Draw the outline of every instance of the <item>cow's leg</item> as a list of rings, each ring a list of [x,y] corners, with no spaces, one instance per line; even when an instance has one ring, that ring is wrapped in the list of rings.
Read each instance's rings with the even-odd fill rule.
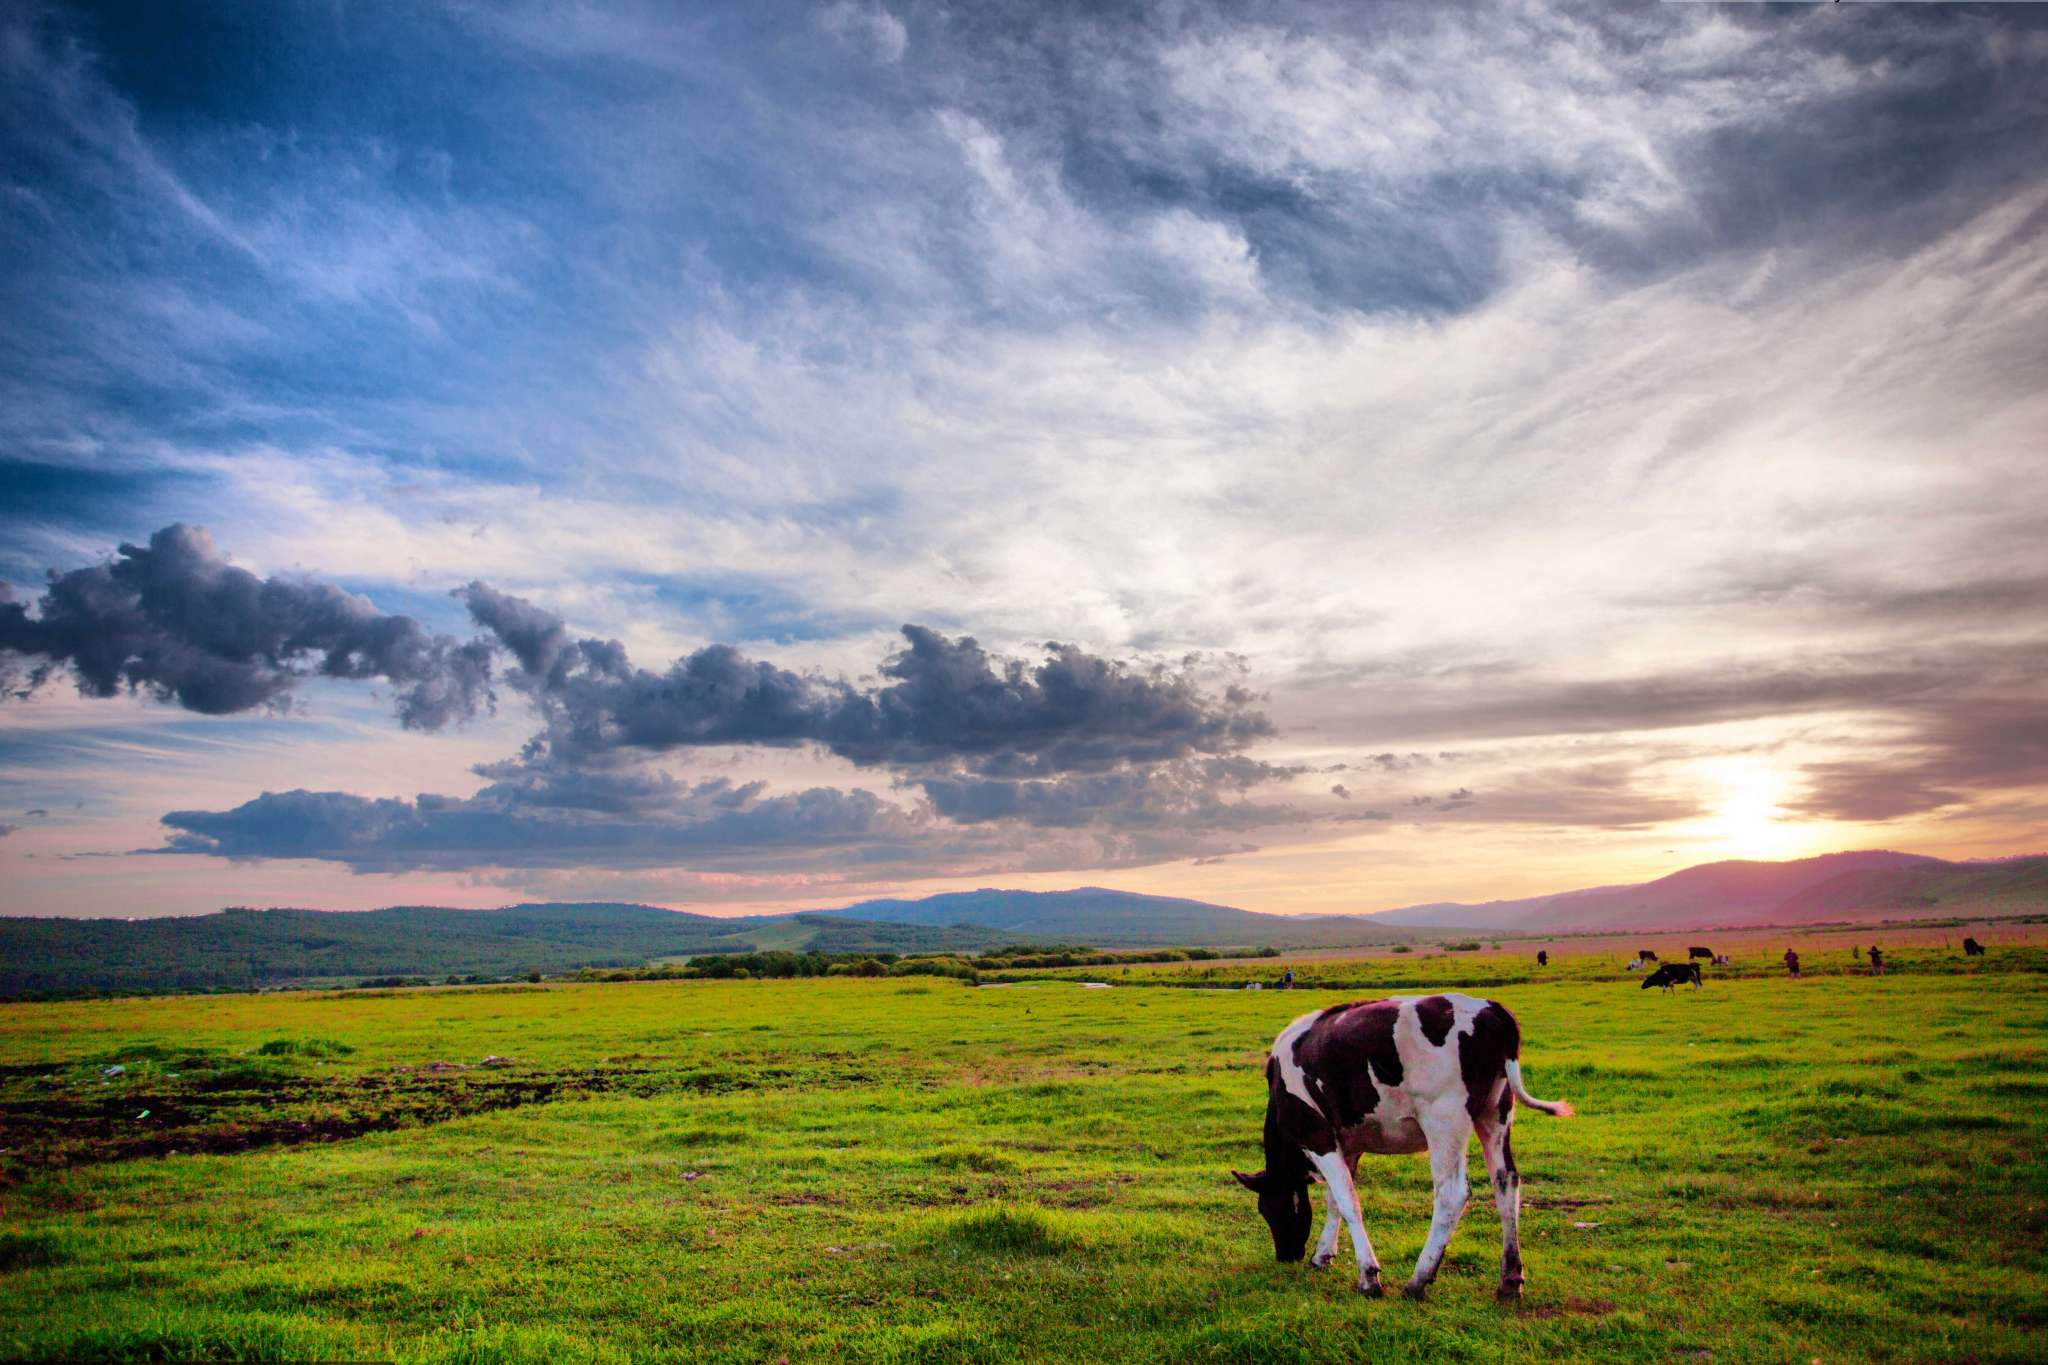
[[[1473,1123],[1460,1097],[1443,1102],[1418,1116],[1427,1140],[1435,1189],[1434,1214],[1429,1236],[1410,1281],[1402,1288],[1405,1297],[1420,1299],[1437,1274],[1449,1242],[1464,1211],[1470,1191],[1466,1168]]]
[[[1519,1298],[1525,1277],[1519,1247],[1520,1180],[1512,1152],[1511,1133],[1513,1117],[1512,1100],[1508,1099],[1506,1117],[1500,1117],[1497,1110],[1488,1110],[1477,1127],[1486,1168],[1502,1223],[1503,1251],[1498,1297],[1504,1301]]]
[[[1325,1210],[1323,1227],[1310,1263],[1313,1267],[1322,1268],[1328,1266],[1333,1259],[1338,1245],[1340,1229],[1343,1217],[1338,1205],[1334,1187],[1326,1182],[1324,1186],[1325,1192]]]
[[[1377,1298],[1383,1293],[1381,1268],[1362,1223],[1362,1216],[1351,1168],[1341,1152],[1334,1151],[1326,1154],[1309,1153],[1310,1157],[1324,1181],[1330,1209],[1340,1215],[1351,1233],[1359,1274],[1357,1287],[1361,1292]],[[1336,1237],[1333,1223],[1325,1227],[1325,1238],[1334,1252]]]

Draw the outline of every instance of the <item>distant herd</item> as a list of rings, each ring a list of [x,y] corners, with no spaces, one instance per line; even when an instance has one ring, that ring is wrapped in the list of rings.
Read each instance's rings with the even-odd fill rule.
[[[1655,966],[1641,983],[1641,988],[1660,987],[1668,992],[1678,985],[1690,983],[1697,989],[1704,983],[1699,961],[1703,959],[1714,967],[1731,966],[1731,958],[1707,946],[1693,945],[1688,948],[1686,962],[1661,962],[1656,951],[1648,947],[1638,949],[1635,958],[1626,964],[1626,970],[1638,971]],[[1869,976],[1885,975],[1884,952],[1878,945],[1872,945],[1867,949],[1849,948],[1851,958],[1869,957]],[[1800,958],[1796,950],[1788,948],[1781,958],[1790,978],[1797,979],[1801,976]],[[1973,937],[1964,937],[1961,947],[1966,957],[1985,956],[1986,947]],[[1549,965],[1548,950],[1539,950],[1535,958],[1539,967]]]

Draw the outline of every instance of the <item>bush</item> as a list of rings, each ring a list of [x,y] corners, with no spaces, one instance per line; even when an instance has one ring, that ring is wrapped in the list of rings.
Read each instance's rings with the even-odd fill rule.
[[[254,1050],[257,1055],[267,1057],[299,1055],[322,1058],[349,1055],[355,1050],[350,1045],[331,1039],[305,1039],[301,1040],[283,1038],[267,1041]]]
[[[1075,1241],[1050,1216],[1038,1209],[1026,1207],[993,1207],[952,1220],[946,1230],[947,1239],[974,1251],[991,1254],[1032,1255],[1054,1255],[1074,1249]]]
[[[1478,951],[1482,946],[1478,940],[1466,940],[1453,943],[1445,943],[1441,945],[1445,952],[1461,952]]]
[[[972,980],[976,974],[975,970],[969,963],[953,958],[920,958],[901,961],[887,969],[890,976],[936,976],[967,980]]]
[[[1414,951],[1412,945],[1404,944],[1400,944],[1394,946],[1391,950],[1392,953],[1399,954],[1408,954]]]

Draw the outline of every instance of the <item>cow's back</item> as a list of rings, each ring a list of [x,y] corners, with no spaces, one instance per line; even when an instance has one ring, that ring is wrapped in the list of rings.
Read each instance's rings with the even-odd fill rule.
[[[1475,1110],[1495,1099],[1506,1061],[1519,1056],[1519,1029],[1510,1011],[1494,1002],[1457,992],[1346,1003],[1299,1017],[1279,1033],[1272,1051],[1277,1077],[1289,1092],[1311,1105],[1340,1130],[1375,1121],[1384,1126],[1412,1117],[1416,1111],[1452,1099]]]

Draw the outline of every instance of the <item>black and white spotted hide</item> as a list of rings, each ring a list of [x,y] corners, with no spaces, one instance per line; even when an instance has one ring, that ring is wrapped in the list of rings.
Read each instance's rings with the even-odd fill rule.
[[[1532,1098],[1520,1077],[1518,1023],[1505,1006],[1459,993],[1352,1003],[1301,1016],[1278,1035],[1267,1060],[1268,1101],[1264,1135],[1266,1168],[1255,1175],[1233,1174],[1257,1194],[1280,1260],[1299,1259],[1308,1237],[1308,1184],[1322,1181],[1326,1214],[1311,1264],[1324,1267],[1334,1259],[1342,1227],[1351,1233],[1361,1293],[1382,1295],[1382,1270],[1364,1228],[1354,1180],[1361,1155],[1428,1152],[1437,1197],[1429,1237],[1403,1293],[1419,1299],[1437,1273],[1468,1198],[1467,1150],[1477,1134],[1504,1231],[1499,1296],[1518,1297],[1525,1277],[1519,1246],[1520,1178],[1513,1159],[1511,1132],[1517,1102],[1550,1115],[1570,1116],[1569,1104]]]

